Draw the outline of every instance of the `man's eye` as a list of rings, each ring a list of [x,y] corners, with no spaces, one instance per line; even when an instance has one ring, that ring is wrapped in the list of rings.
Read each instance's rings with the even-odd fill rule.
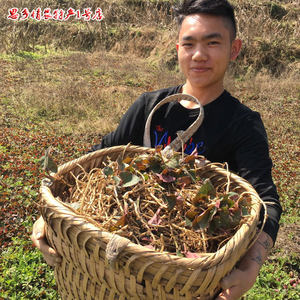
[[[220,44],[219,41],[211,41],[207,44],[212,45],[216,45]]]
[[[192,45],[192,43],[183,43],[182,46],[185,47],[191,47]]]

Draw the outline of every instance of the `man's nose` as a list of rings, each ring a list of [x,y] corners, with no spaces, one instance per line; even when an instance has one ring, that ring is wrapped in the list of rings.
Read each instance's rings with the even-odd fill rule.
[[[206,50],[205,51],[204,47],[198,46],[195,50],[195,52],[193,54],[192,59],[196,61],[206,61],[208,57]]]

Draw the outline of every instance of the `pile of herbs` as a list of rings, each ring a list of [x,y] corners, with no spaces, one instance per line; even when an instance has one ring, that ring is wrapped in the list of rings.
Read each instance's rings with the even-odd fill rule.
[[[192,155],[186,157],[177,152],[170,158],[166,158],[158,148],[154,153],[123,157],[121,156],[115,161],[108,160],[103,168],[93,169],[88,173],[83,170],[75,179],[76,184],[72,189],[68,200],[80,213],[91,217],[98,222],[100,228],[127,238],[133,242],[162,252],[167,252],[187,257],[198,257],[204,252],[215,252],[230,239],[249,215],[251,203],[250,198],[247,193],[239,194],[229,190],[230,182],[214,188],[210,179],[201,177],[201,171],[205,164],[203,158]]]

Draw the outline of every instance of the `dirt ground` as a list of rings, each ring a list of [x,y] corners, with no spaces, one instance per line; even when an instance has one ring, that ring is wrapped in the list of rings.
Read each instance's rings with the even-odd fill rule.
[[[281,253],[278,254],[280,255],[284,255],[292,253],[298,254],[300,258],[300,225],[296,224],[282,224],[280,228],[275,246],[275,249],[281,249]]]

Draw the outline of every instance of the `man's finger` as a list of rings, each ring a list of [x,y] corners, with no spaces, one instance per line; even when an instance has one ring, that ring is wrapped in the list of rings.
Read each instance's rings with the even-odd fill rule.
[[[241,291],[237,286],[234,286],[229,289],[224,290],[216,299],[217,300],[235,300],[242,296]]]
[[[42,217],[43,216],[40,216],[33,225],[33,229],[31,237],[32,240],[35,244],[35,240],[38,240],[44,238],[45,234],[45,223]]]
[[[48,264],[51,266],[56,266],[60,264],[61,262],[61,258],[54,249],[47,244],[44,239],[42,239],[37,241],[37,246],[40,250],[42,252],[43,256],[47,263]]]
[[[239,284],[242,273],[239,269],[234,269],[234,270],[222,279],[220,283],[223,290],[226,290],[234,286]]]

